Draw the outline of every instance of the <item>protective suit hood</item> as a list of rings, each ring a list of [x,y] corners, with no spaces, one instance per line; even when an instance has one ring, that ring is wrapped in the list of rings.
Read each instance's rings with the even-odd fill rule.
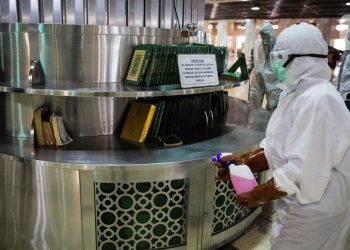
[[[278,38],[276,44],[275,49],[279,51],[288,50],[290,54],[307,54],[328,55],[328,47],[319,29],[314,26],[307,23],[301,23],[298,25],[293,25],[283,31]],[[331,70],[327,63],[327,59],[308,57],[301,57],[297,58],[294,58],[292,62],[287,66],[286,71],[287,77],[285,81],[278,84],[278,87],[286,91],[292,91],[298,88],[299,85],[302,81],[304,86],[306,84],[319,83],[323,81],[328,81],[331,77]]]
[[[347,97],[350,92],[350,49],[349,51],[350,45],[350,30],[348,30],[347,34],[346,49],[343,54],[341,59],[342,63],[339,71],[338,80],[338,90],[344,99],[345,100],[349,99]]]
[[[263,44],[268,45],[272,45],[272,47],[274,46],[276,42],[276,37],[273,28],[272,24],[268,22],[265,22],[261,28],[260,32],[259,33],[262,39]]]

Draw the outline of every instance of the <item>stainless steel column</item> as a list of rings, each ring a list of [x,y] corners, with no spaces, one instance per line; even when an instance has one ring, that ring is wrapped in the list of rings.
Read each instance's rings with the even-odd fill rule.
[[[174,0],[176,6],[179,24],[177,24],[173,0],[0,0],[0,22],[46,23],[51,24],[78,24],[131,26],[142,27],[165,28],[182,27],[191,22],[197,22],[199,30],[202,30],[204,19],[204,0]]]
[[[105,0],[87,0],[87,24],[98,25],[106,25],[107,23],[107,1]]]
[[[179,21],[179,24],[180,28],[183,28],[183,15],[184,11],[183,6],[184,8],[184,2],[187,0],[174,0],[176,5],[176,11],[178,16],[178,20],[176,19],[176,15],[175,17],[174,15],[175,22]],[[177,27],[178,27],[177,23],[176,26]],[[175,12],[175,8],[174,11]],[[173,14],[175,15],[175,13]]]
[[[174,25],[173,20],[174,20],[173,15],[173,4],[172,0],[163,0],[161,1],[160,12],[160,27],[169,29],[173,28]]]
[[[0,7],[1,11],[1,15],[0,18],[1,22],[9,23],[10,22],[16,22],[18,21],[17,10],[17,5],[16,0],[2,0],[1,3]]]
[[[160,11],[159,4],[159,0],[145,0],[145,26],[148,27],[159,28],[159,9]]]
[[[23,23],[39,23],[39,4],[38,0],[20,0],[16,3],[18,3],[17,7],[19,12],[19,21]]]
[[[201,0],[192,0],[192,17],[191,22],[199,24],[198,23],[198,2]]]
[[[192,22],[192,0],[184,0],[183,11],[183,24],[185,27],[188,23]]]
[[[58,24],[62,23],[62,10],[61,1],[59,0],[44,0],[46,1],[42,1],[40,17],[40,21],[43,23],[54,23]]]
[[[198,26],[198,30],[202,30],[203,32],[204,28],[204,23],[205,7],[205,0],[197,0],[198,2],[198,8],[197,6],[198,13],[197,22]]]
[[[144,2],[143,0],[128,0],[128,26],[133,26],[144,27],[144,11],[145,7]]]
[[[86,23],[85,18],[86,20],[85,11],[86,5],[84,1],[85,0],[74,0],[76,1],[68,0],[64,0],[62,1],[63,5],[63,23],[68,24],[84,24]]]
[[[127,0],[109,0],[108,5],[108,15],[109,19],[108,22],[109,25],[113,25],[126,26],[127,24],[127,7],[128,3]]]

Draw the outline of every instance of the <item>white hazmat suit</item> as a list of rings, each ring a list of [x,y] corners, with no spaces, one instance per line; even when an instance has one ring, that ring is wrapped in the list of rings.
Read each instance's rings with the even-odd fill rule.
[[[293,59],[286,69],[286,80],[278,85],[282,90],[278,106],[270,119],[266,133],[266,143],[265,154],[276,184],[279,189],[289,193],[277,201],[277,221],[272,225],[271,238],[272,249],[288,250],[303,249],[311,250],[315,249],[334,250],[343,250],[350,219],[349,205],[350,195],[350,114],[335,87],[329,82],[331,71],[327,64],[327,59],[308,57],[299,57]],[[327,55],[328,49],[320,31],[315,27],[306,23],[302,23],[288,28],[281,33],[276,44],[276,50],[281,51],[287,50],[292,54],[310,54]]]
[[[264,95],[266,94],[267,103],[266,108],[268,110],[272,110],[276,108],[278,101],[280,90],[276,85],[278,82],[276,75],[274,74],[270,59],[270,54],[276,42],[276,38],[271,23],[265,22],[262,27],[260,31],[261,40],[260,38],[255,42],[253,50],[253,60],[254,68],[250,75],[250,79],[249,100],[252,104],[254,108],[259,108],[262,106]]]
[[[348,99],[347,96],[350,92],[350,50],[348,49],[346,50],[345,50],[342,56],[342,63],[339,71],[338,82],[338,90],[342,96],[344,100],[350,100],[350,95]],[[347,39],[349,43],[350,41],[350,31],[349,29],[347,36]]]

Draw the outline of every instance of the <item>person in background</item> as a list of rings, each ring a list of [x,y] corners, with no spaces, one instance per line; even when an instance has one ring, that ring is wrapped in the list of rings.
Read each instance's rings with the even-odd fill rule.
[[[347,96],[350,92],[350,50],[348,49],[344,51],[344,52],[341,59],[342,63],[339,71],[338,78],[338,90],[339,92],[342,96],[344,100],[350,100],[350,95],[349,98]],[[350,29],[347,34],[347,39],[350,44]]]
[[[276,107],[278,102],[280,91],[276,85],[278,82],[276,75],[274,74],[270,59],[270,54],[276,42],[276,38],[273,29],[272,24],[266,21],[262,26],[259,33],[261,38],[256,41],[253,48],[252,53],[252,61],[250,66],[249,64],[250,78],[249,97],[249,101],[254,108],[261,108],[265,94],[267,102],[266,107],[267,110],[274,110]]]
[[[334,86],[329,82],[331,71],[327,63],[327,45],[319,29],[307,23],[290,26],[281,33],[276,44],[275,51],[270,54],[276,72],[280,81],[278,85],[282,90],[278,106],[272,115],[268,124],[265,142],[259,150],[239,156],[230,155],[221,158],[222,162],[233,161],[237,164],[247,164],[254,173],[270,169],[273,177],[267,183],[258,185],[250,192],[237,195],[237,200],[245,207],[258,207],[263,206],[272,200],[276,200],[275,207],[278,215],[271,229],[271,241],[272,249],[285,250],[305,249],[310,250],[344,250],[350,218],[350,115],[341,97]],[[229,178],[224,170],[225,163],[216,163],[218,168],[218,176],[225,180]]]

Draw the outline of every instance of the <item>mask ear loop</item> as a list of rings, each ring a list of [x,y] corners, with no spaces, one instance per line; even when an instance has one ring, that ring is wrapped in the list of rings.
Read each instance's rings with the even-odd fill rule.
[[[286,68],[291,61],[295,58],[300,57],[310,57],[323,58],[327,58],[327,55],[311,54],[290,54],[292,55],[288,55],[288,59],[283,65],[284,68]]]

